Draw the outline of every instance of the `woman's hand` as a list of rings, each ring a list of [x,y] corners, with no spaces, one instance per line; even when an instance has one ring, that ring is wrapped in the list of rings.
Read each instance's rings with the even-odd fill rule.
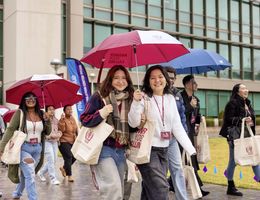
[[[138,89],[136,90],[135,91],[133,95],[134,99],[134,100],[139,101],[141,100],[143,96],[143,92],[142,92]]]
[[[100,116],[104,119],[106,119],[108,115],[112,112],[113,112],[113,108],[112,104],[107,104],[109,105],[105,105],[102,109],[99,110]]]

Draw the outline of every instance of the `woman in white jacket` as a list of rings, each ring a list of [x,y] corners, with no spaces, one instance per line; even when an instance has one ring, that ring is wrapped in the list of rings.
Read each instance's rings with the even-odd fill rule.
[[[155,131],[152,142],[152,148],[149,163],[138,165],[138,167],[142,175],[143,182],[142,183],[142,190],[141,199],[157,200],[159,199],[164,200],[168,200],[168,183],[166,178],[167,168],[167,153],[170,139],[174,136],[186,151],[191,155],[196,153],[195,149],[189,139],[182,125],[174,97],[171,93],[170,88],[170,80],[166,71],[160,65],[156,65],[149,68],[145,74],[144,81],[142,88],[142,92],[137,89],[134,93],[134,99],[131,105],[130,111],[128,115],[128,121],[130,126],[137,127],[141,124],[141,114],[144,113],[145,103],[149,104],[146,113],[146,119],[154,121],[155,125]]]

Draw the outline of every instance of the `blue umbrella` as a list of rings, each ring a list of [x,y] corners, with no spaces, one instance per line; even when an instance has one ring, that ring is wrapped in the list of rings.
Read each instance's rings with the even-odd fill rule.
[[[190,53],[184,55],[165,63],[160,64],[163,66],[170,66],[176,69],[176,73],[179,74],[198,74],[210,71],[223,70],[228,67],[231,67],[231,65],[225,58],[218,54],[214,52],[208,50],[202,49],[189,49]]]

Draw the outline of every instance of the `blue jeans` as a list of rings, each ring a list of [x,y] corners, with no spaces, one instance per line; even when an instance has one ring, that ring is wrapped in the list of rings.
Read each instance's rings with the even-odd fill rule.
[[[24,143],[21,148],[21,160],[19,166],[21,170],[20,182],[17,186],[15,191],[13,193],[13,197],[21,197],[23,192],[24,188],[26,188],[27,194],[29,200],[38,200],[37,195],[35,181],[35,169],[40,160],[41,152],[42,151],[42,147],[41,143],[37,144],[32,144]],[[26,159],[29,158],[33,160],[33,161],[34,162],[30,163],[25,162],[25,158]]]
[[[227,178],[229,181],[233,180],[234,173],[236,165],[234,158],[234,146],[232,142],[233,141],[230,141],[228,142],[229,146],[229,161],[227,169]],[[260,165],[256,165],[258,166],[252,166],[253,171],[255,175],[258,179],[259,181],[260,179]]]
[[[45,155],[46,161],[43,167],[42,168],[39,173],[42,175],[43,175],[48,172],[49,175],[51,180],[56,180],[55,165],[57,158],[58,149],[58,145],[57,142],[52,142],[46,141],[45,144]]]
[[[122,200],[123,198],[124,180],[124,175],[126,166],[125,149],[119,148],[114,148],[107,146],[103,146],[101,152],[98,163],[97,165],[93,165],[92,168],[94,170],[97,182],[99,189],[101,199],[118,200]]]
[[[174,186],[176,199],[181,200],[188,200],[186,188],[185,179],[183,170],[182,161],[181,155],[178,143],[176,139],[177,138],[172,138],[169,144],[168,151],[168,160],[169,168],[172,180],[173,186]]]

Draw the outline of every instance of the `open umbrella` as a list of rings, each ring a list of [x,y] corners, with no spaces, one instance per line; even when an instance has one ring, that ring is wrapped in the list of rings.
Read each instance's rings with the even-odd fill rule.
[[[43,108],[47,105],[52,105],[56,108],[60,108],[67,104],[74,104],[78,102],[82,97],[78,96],[77,92],[80,87],[76,84],[64,79],[59,76],[52,74],[43,74],[41,75],[34,75],[26,79],[17,82],[10,87],[6,91],[6,102],[16,104],[20,104],[21,99],[24,93],[29,92],[33,92],[37,97],[39,101],[41,107]]]
[[[0,115],[3,115],[11,109],[7,107],[8,106],[0,105]]]
[[[81,60],[81,61],[89,64],[101,69],[98,78],[98,82],[100,81],[100,77],[101,73],[103,67],[110,68],[116,65],[122,65],[129,68],[135,67],[143,65],[152,64],[163,62],[167,62],[170,60],[189,52],[184,46],[183,44],[169,34],[159,31],[144,31],[136,30],[126,33],[114,34],[108,37],[103,41],[88,52]],[[139,79],[138,84],[139,86]]]
[[[12,110],[10,110],[3,115],[3,119],[5,123],[11,122],[10,121],[12,117],[16,111],[16,109]]]
[[[170,66],[174,68],[175,68],[177,74],[198,74],[210,71],[224,70],[225,68],[233,66],[225,59],[225,58],[218,54],[214,52],[208,50],[202,49],[189,49],[190,53],[184,55],[179,57],[172,60],[167,63],[163,63],[160,65],[165,66]]]

